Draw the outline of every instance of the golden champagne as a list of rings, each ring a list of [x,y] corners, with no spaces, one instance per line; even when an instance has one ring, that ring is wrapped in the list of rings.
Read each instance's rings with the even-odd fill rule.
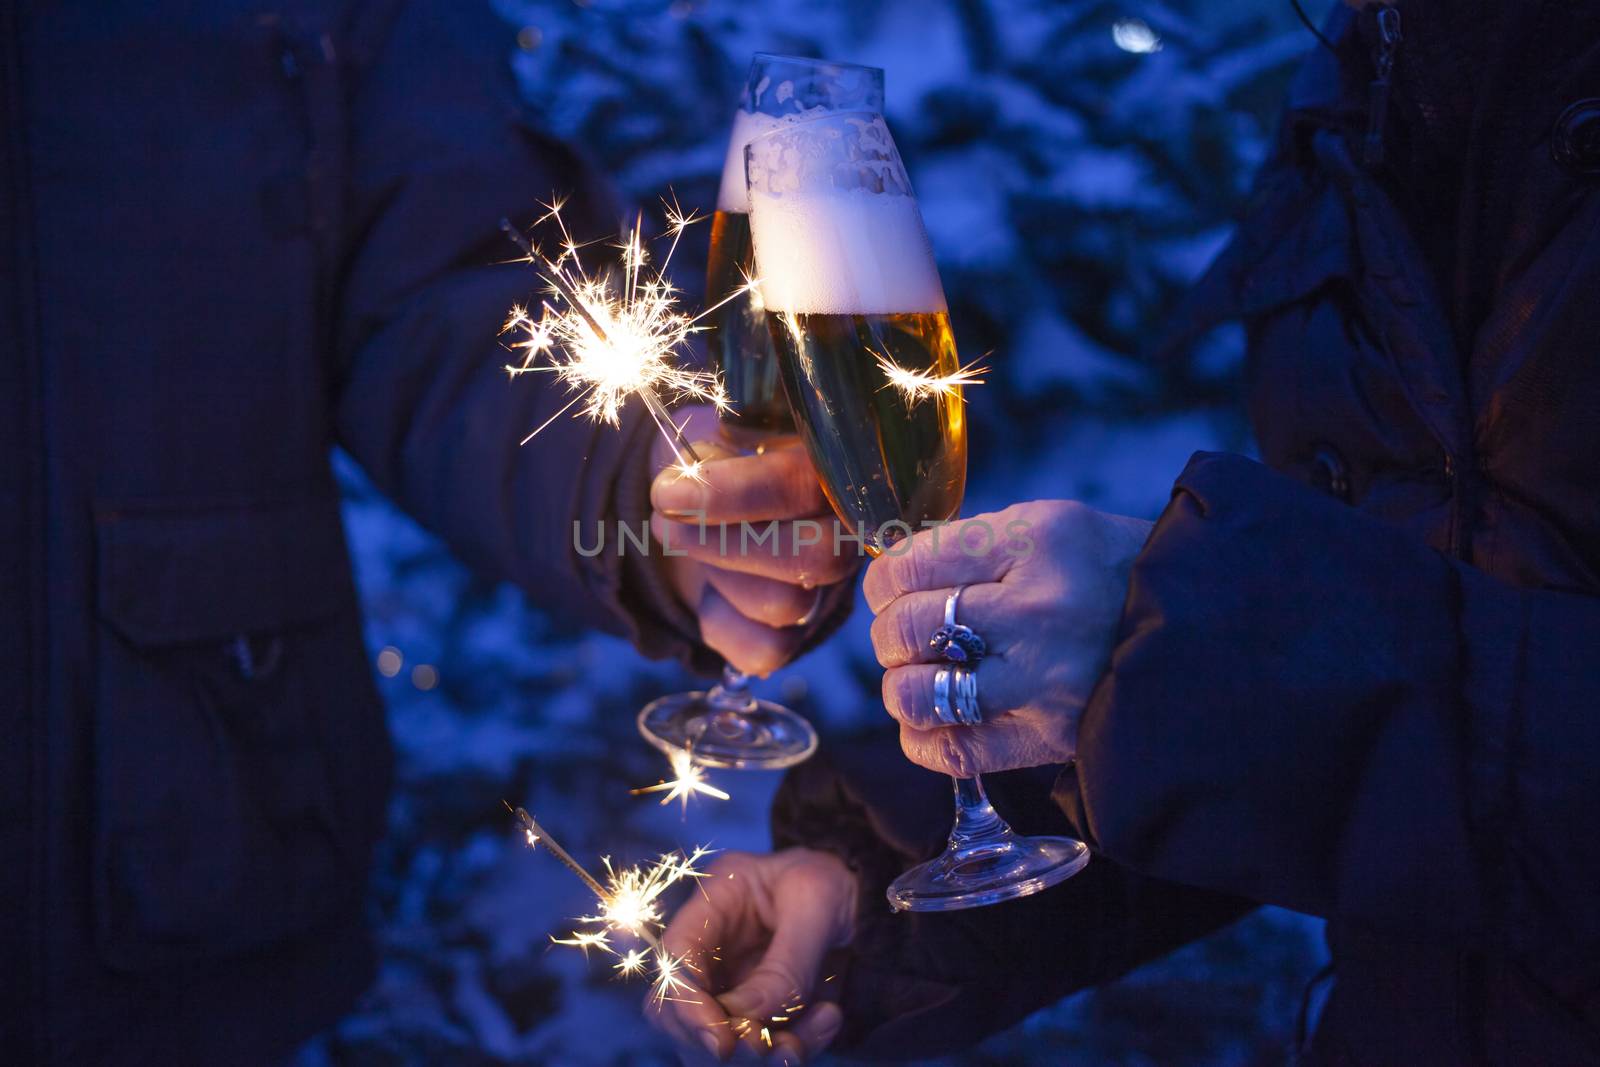
[[[960,387],[932,388],[910,394],[890,380],[884,365],[935,376],[951,375],[959,369],[957,351],[947,311],[888,314],[846,314],[767,311],[767,320],[784,384],[802,435],[829,501],[852,535],[864,530],[867,550],[875,555],[905,535],[901,522],[914,533],[925,522],[940,522],[955,518],[963,498],[966,470],[966,428]]]
[[[933,251],[902,160],[880,113],[841,112],[775,129],[751,139],[744,149],[748,198],[768,323],[795,418],[824,489],[841,520],[861,530],[864,547],[876,556],[925,523],[954,519],[964,494],[966,431],[956,349]],[[978,776],[955,779],[955,826],[943,853],[901,874],[885,891],[894,910],[942,911],[981,906],[1032,894],[1077,873],[1090,859],[1086,845],[1070,838],[1017,836],[989,804]],[[938,720],[962,731],[985,712],[969,658],[955,657],[928,681]],[[946,611],[959,618],[955,596]]]
[[[733,408],[723,416],[723,423],[740,429],[773,432],[793,432],[793,422],[781,384],[776,358],[759,292],[747,290],[708,315],[707,345],[710,358],[720,368]],[[747,286],[747,280],[754,276],[753,250],[748,213],[717,210],[713,217],[707,272],[707,306],[715,305]]]

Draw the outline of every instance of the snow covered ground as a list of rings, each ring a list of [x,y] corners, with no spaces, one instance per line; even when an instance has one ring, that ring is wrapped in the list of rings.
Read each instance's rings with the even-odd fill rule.
[[[1270,134],[1276,100],[1308,38],[1272,0],[1174,4],[985,0],[824,0],[808,3],[498,0],[520,44],[511,57],[530,102],[549,127],[597,159],[627,196],[646,206],[671,187],[686,206],[712,206],[730,112],[750,53],[759,50],[822,55],[886,68],[889,119],[913,174],[941,265],[963,354],[993,353],[991,382],[972,391],[973,445],[968,514],[1038,496],[1075,496],[1107,509],[1154,517],[1183,461],[1197,448],[1250,449],[1234,395],[1241,340],[1225,331],[1183,366],[1157,368],[1139,357],[1183,290],[1220,246]],[[549,945],[586,906],[584,890],[554,861],[523,848],[499,801],[527,804],[581,857],[639,860],[679,844],[763,848],[771,776],[721,774],[733,802],[699,801],[684,815],[627,793],[660,777],[659,758],[636,737],[632,716],[646,700],[693,684],[676,666],[648,663],[616,639],[560,633],[516,591],[476,579],[341,461],[348,525],[368,614],[367,633],[399,746],[399,787],[371,903],[385,954],[380,982],[356,1013],[304,1051],[299,1064],[647,1064],[675,1062],[640,1017],[641,987],[614,981],[607,961]],[[1110,987],[1073,997],[951,1063],[1252,1064],[1284,1061],[1303,985],[1322,960],[1318,923],[1268,910]],[[864,609],[831,642],[763,685],[829,731],[881,721]],[[703,231],[678,254],[680,264],[703,262]]]

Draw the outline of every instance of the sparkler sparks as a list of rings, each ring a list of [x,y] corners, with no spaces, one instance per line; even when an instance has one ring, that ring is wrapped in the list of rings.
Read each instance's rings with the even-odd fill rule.
[[[809,1006],[797,996],[783,1006],[779,1012],[768,1017],[764,1020],[751,1018],[737,1018],[730,1020],[731,1030],[735,1037],[741,1040],[749,1040],[759,1042],[760,1046],[769,1050],[775,1046],[773,1033],[802,1015]]]
[[[551,259],[504,219],[501,227],[520,247],[547,285],[548,295],[537,318],[528,308],[513,307],[502,332],[516,332],[523,338],[512,346],[523,351],[522,363],[505,367],[513,377],[527,372],[553,372],[576,396],[523,440],[524,445],[561,415],[582,404],[581,416],[619,426],[621,410],[628,398],[638,396],[673,450],[680,473],[696,478],[702,461],[667,410],[667,403],[697,400],[713,404],[721,412],[731,407],[728,395],[717,373],[678,367],[674,358],[707,314],[755,289],[756,279],[698,315],[688,315],[679,306],[679,293],[665,275],[683,231],[702,218],[663,200],[671,243],[659,266],[653,268],[640,217],[619,246],[623,270],[620,281],[584,270],[579,249],[561,217],[562,201],[553,199],[535,226],[553,221],[561,235],[561,251]]]
[[[705,781],[704,769],[694,763],[691,752],[684,749],[674,749],[668,754],[674,777],[660,782],[655,785],[631,790],[633,796],[661,792],[667,793],[659,802],[663,806],[676,799],[681,800],[685,812],[691,794],[701,794],[722,800],[729,800],[731,795]]]
[[[556,842],[525,809],[506,807],[517,817],[530,848],[541,843],[594,893],[599,906],[596,914],[576,918],[578,924],[593,928],[574,930],[569,938],[551,938],[552,943],[579,948],[586,956],[593,948],[619,957],[615,969],[626,978],[653,970],[651,996],[658,1005],[694,988],[683,976],[684,969],[692,969],[685,956],[674,956],[663,947],[656,932],[664,923],[658,900],[667,889],[680,882],[707,876],[696,867],[711,851],[698,847],[686,854],[682,852],[665,853],[650,865],[615,868],[608,857],[602,857],[607,880],[603,885]],[[611,937],[623,933],[645,942],[647,948],[634,947],[619,952]]]
[[[625,977],[631,977],[643,973],[650,957],[646,951],[638,948],[629,950],[621,956],[615,965],[615,969]]]
[[[673,957],[664,950],[657,950],[654,959],[656,973],[652,988],[652,997],[658,1006],[668,1000],[681,1000],[678,994],[693,988],[692,984],[680,977],[682,969],[687,966],[686,957]]]
[[[874,355],[880,369],[888,380],[888,385],[898,389],[910,403],[914,404],[929,397],[939,395],[953,398],[961,387],[982,384],[987,367],[983,366],[981,358],[963,366],[959,366],[956,371],[943,375],[904,368],[898,365],[884,353],[875,351]]]

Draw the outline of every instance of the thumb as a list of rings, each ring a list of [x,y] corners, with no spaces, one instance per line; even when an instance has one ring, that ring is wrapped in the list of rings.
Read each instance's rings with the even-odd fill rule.
[[[813,899],[795,903],[780,912],[772,938],[760,962],[739,984],[718,998],[730,1016],[764,1020],[783,1013],[785,1007],[809,1000],[824,958],[837,937],[834,911],[821,900]]]

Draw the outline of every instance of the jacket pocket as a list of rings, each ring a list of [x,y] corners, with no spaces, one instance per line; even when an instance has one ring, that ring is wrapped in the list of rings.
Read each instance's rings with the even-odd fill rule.
[[[213,507],[105,507],[96,513],[98,645],[95,757],[94,899],[97,936],[106,962],[119,969],[137,970],[229,956],[305,932],[359,907],[372,847],[382,827],[391,758],[380,705],[367,667],[336,500],[310,499]]]

